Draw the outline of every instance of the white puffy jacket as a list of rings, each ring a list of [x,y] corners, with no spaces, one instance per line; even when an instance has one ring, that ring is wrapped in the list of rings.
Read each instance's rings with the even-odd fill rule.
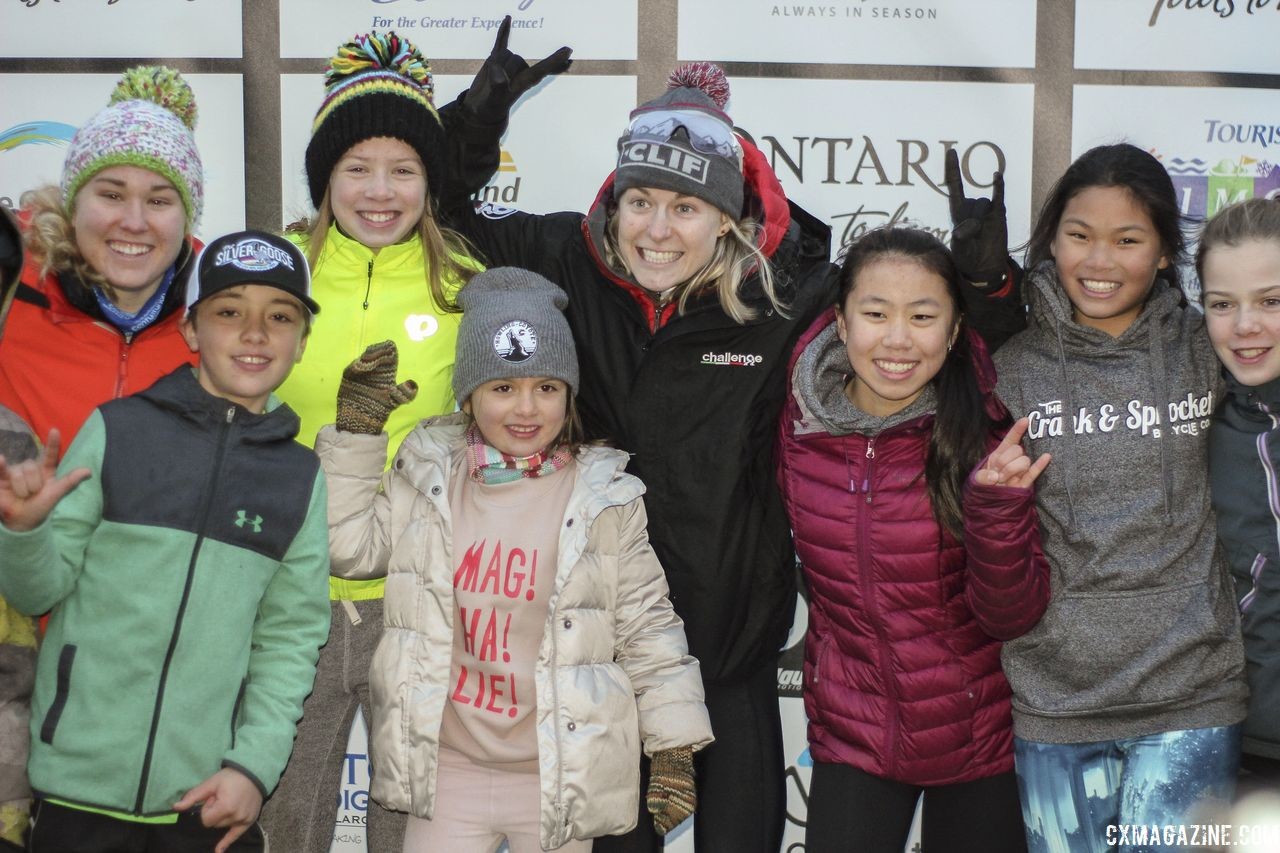
[[[541,845],[548,850],[569,841],[629,831],[637,821],[641,740],[647,754],[686,744],[698,749],[712,741],[697,660],[689,656],[682,623],[670,605],[663,570],[648,542],[641,481],[625,473],[626,453],[590,446],[577,456],[576,479],[559,536],[559,558],[536,668],[536,722],[541,793]],[[315,445],[328,478],[332,572],[351,579],[386,575],[385,631],[372,663],[371,795],[383,805],[429,819],[433,816],[440,724],[448,694],[454,630],[452,534],[447,484],[465,433],[461,414],[426,420],[406,437],[390,469],[383,475],[387,437],[352,434],[324,427]]]

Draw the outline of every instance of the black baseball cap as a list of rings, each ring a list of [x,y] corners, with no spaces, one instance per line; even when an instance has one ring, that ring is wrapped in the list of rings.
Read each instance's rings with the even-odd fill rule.
[[[321,307],[310,297],[310,276],[306,258],[290,240],[266,232],[246,230],[219,237],[206,245],[198,258],[195,271],[187,282],[186,307],[189,312],[194,305],[212,295],[232,287],[251,284],[270,286],[287,292],[303,303],[312,315],[318,314]]]

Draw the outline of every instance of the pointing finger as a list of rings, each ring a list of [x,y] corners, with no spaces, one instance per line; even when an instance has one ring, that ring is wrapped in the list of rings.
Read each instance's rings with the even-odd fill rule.
[[[499,27],[491,55],[499,54],[507,49],[512,20],[510,14],[504,17],[502,24]]]

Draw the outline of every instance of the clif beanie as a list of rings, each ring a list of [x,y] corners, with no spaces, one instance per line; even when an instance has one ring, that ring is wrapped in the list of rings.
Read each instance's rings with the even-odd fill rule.
[[[524,269],[507,267],[490,269],[476,275],[458,294],[458,303],[463,312],[457,339],[452,385],[459,405],[463,404],[477,387],[492,380],[531,377],[548,377],[565,381],[576,395],[579,381],[579,368],[573,338],[563,311],[569,299],[562,289],[541,275]]]
[[[325,72],[326,96],[315,117],[305,160],[308,184],[314,207],[320,207],[335,164],[355,144],[378,136],[402,140],[416,151],[425,166],[429,194],[437,192],[443,177],[444,130],[433,102],[434,86],[430,65],[412,43],[392,32],[383,35],[373,32],[361,35],[340,46]]]
[[[203,169],[193,134],[197,117],[194,93],[178,71],[162,66],[139,66],[126,71],[114,89],[107,107],[97,113],[74,133],[63,168],[61,186],[65,207],[71,214],[76,195],[82,186],[102,169],[120,165],[133,165],[150,170],[168,179],[179,193],[184,207],[188,232],[193,230],[200,217],[203,204]]]
[[[632,111],[630,125],[618,143],[619,156],[614,179],[614,196],[618,199],[627,188],[641,187],[662,189],[703,199],[736,220],[741,217],[744,198],[742,150],[734,134],[731,119],[722,111],[729,97],[729,87],[723,71],[712,63],[690,63],[676,69],[669,77],[667,92]]]

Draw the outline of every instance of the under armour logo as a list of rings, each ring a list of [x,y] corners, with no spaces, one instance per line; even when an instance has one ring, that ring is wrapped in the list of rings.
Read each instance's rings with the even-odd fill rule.
[[[261,533],[263,518],[259,515],[255,515],[252,519],[248,518],[246,510],[237,510],[237,518],[234,523],[238,527],[243,528],[247,525],[251,525],[254,533]]]

